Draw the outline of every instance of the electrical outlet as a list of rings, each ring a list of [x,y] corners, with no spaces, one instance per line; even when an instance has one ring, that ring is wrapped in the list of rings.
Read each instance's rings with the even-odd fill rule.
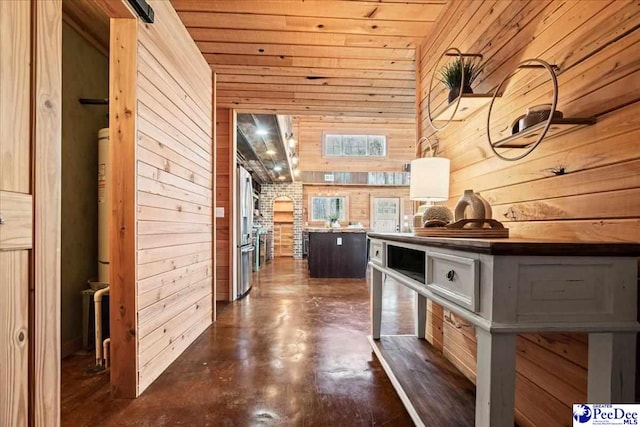
[[[215,212],[216,217],[219,218],[224,218],[225,215],[224,211],[224,207],[216,207]]]
[[[343,238],[339,237],[337,239],[337,245],[340,246],[342,245],[342,239]]]

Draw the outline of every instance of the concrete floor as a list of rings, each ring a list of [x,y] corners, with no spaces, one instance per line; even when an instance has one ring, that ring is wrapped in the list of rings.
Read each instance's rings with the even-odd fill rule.
[[[109,396],[108,373],[86,375],[83,370],[93,362],[93,356],[73,356],[63,360],[62,402],[62,426],[103,425],[172,426],[411,426],[412,422],[366,340],[369,329],[369,292],[366,280],[309,279],[306,262],[282,258],[269,264],[255,275],[253,290],[240,301],[218,304],[218,321],[205,331],[137,400],[115,400]],[[385,289],[383,334],[411,333],[413,321],[413,298],[406,289],[390,284]]]

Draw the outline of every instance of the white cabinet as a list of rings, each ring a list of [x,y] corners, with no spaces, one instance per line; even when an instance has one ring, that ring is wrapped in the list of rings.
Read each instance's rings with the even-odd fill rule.
[[[390,350],[391,344],[425,337],[426,300],[431,299],[475,325],[478,344],[475,425],[481,427],[513,426],[515,382],[515,339],[518,333],[531,332],[575,331],[589,333],[589,402],[606,403],[633,402],[635,371],[635,336],[640,326],[637,321],[637,258],[640,254],[640,245],[625,243],[590,243],[529,241],[512,239],[482,240],[428,238],[402,234],[371,233],[371,296],[372,346],[395,387],[417,425],[424,425],[424,396],[410,393],[413,383],[424,379],[411,374],[404,379],[397,378],[399,364],[388,360],[402,353]],[[380,340],[383,279],[384,275],[417,292],[415,336],[397,337],[383,344]]]

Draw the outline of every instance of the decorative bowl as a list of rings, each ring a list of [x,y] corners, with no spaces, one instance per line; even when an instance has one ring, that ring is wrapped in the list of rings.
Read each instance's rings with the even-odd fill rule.
[[[551,111],[551,104],[542,104],[537,106],[529,107],[526,113],[519,121],[519,131],[522,131],[528,128],[547,120]],[[563,118],[563,112],[556,110],[553,116],[554,119],[559,119]]]

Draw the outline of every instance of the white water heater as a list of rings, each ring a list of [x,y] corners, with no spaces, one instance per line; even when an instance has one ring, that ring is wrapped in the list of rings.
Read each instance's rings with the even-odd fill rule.
[[[98,153],[98,281],[104,283],[109,283],[109,263],[110,259],[109,252],[109,237],[110,205],[109,188],[110,184],[109,173],[109,128],[104,128],[99,130],[98,135],[99,152]]]

